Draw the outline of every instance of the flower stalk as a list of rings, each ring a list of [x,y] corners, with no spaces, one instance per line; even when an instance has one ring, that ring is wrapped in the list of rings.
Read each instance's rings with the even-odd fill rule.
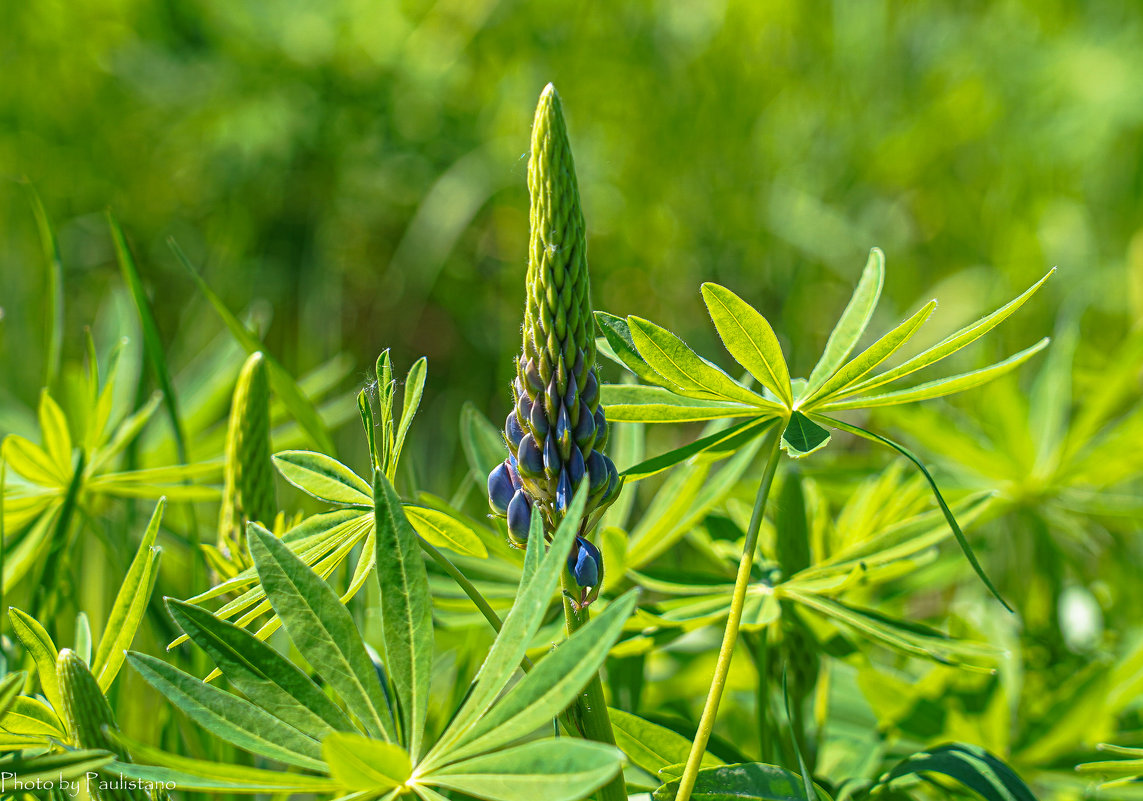
[[[689,801],[714,725],[718,709],[724,690],[738,636],[760,530],[768,497],[776,473],[784,426],[775,426],[769,437],[767,459],[746,535],[742,557],[736,577],[728,619],[719,651],[710,689],[675,798],[678,801]]]

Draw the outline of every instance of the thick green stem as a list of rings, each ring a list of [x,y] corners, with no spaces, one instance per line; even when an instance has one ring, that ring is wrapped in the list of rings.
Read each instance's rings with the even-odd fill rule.
[[[689,801],[713,728],[729,670],[737,638],[747,591],[750,581],[755,552],[766,503],[780,457],[780,444],[784,426],[776,426],[772,434],[767,461],[754,506],[734,587],[729,614],[710,689],[676,796],[676,801]]]
[[[615,746],[615,739],[599,674],[597,672],[578,699],[572,712],[583,738]],[[564,569],[562,576],[564,610],[567,629],[569,636],[588,622],[591,613],[586,609],[576,609],[570,598],[579,596],[580,589],[568,571]],[[626,786],[622,771],[610,782],[601,788],[598,795],[601,801],[627,801]]]

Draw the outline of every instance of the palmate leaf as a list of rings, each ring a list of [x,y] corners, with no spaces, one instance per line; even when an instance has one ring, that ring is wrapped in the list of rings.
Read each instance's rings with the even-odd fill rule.
[[[1029,788],[1008,765],[982,748],[960,743],[951,743],[917,753],[898,764],[879,780],[878,785],[886,785],[901,777],[924,772],[939,773],[950,777],[974,791],[988,801],[1037,801]]]
[[[840,368],[816,390],[800,398],[798,404],[800,408],[808,412],[855,383],[892,355],[911,339],[936,308],[937,302],[932,300],[903,322],[869,346],[866,350]]]
[[[519,666],[527,652],[528,646],[538,631],[560,579],[586,504],[587,488],[583,487],[576,494],[564,519],[553,535],[551,545],[543,557],[544,538],[529,536],[525,555],[524,575],[514,603],[489,653],[475,677],[472,690],[437,742],[425,757],[422,764],[426,770],[444,763],[452,746],[470,731],[493,704]],[[533,515],[531,523],[534,531],[539,524],[538,515]]]
[[[161,767],[114,762],[105,768],[104,772],[149,782],[173,782],[184,790],[223,793],[328,793],[338,790],[337,783],[328,778],[283,771],[262,769],[191,758],[166,752],[132,739],[119,732],[110,732],[111,736],[135,757]]]
[[[57,649],[49,634],[37,620],[19,609],[11,607],[8,612],[14,633],[21,642],[35,664],[42,692],[54,709],[63,709],[63,703],[56,669]]]
[[[621,769],[621,754],[615,747],[585,740],[565,738],[536,741],[454,763],[421,778],[420,783],[456,791],[492,801],[579,801],[615,777]]]
[[[248,542],[260,581],[275,612],[285,626],[291,640],[308,663],[344,700],[350,712],[361,721],[370,735],[391,742],[397,741],[395,724],[384,692],[352,618],[333,589],[298,558],[286,545],[256,523],[249,523]]]
[[[318,739],[332,731],[355,731],[354,726],[338,706],[302,671],[275,650],[244,629],[220,620],[201,608],[169,598],[166,604],[175,621],[191,639],[209,655],[224,676],[253,703],[304,733]]]
[[[919,469],[931,487],[935,499],[962,551],[977,575],[997,600],[1010,612],[1015,612],[1003,598],[983,569],[932,476],[917,456],[903,446],[887,438],[854,425],[823,415],[814,415],[817,421],[837,428],[868,440],[888,446],[907,458]]]
[[[761,763],[744,763],[706,768],[699,771],[691,798],[697,801],[727,801],[734,798],[743,801],[805,801],[806,796],[801,777],[794,773],[778,766]],[[670,801],[674,798],[680,783],[678,778],[674,778],[652,793],[653,801]],[[820,788],[814,787],[818,800],[829,801],[830,797]]]
[[[800,458],[808,455],[826,446],[831,438],[829,432],[816,424],[800,412],[796,411],[791,414],[790,419],[783,432],[782,441],[783,447],[792,458]]]
[[[221,739],[247,751],[303,768],[320,769],[323,765],[318,741],[308,736],[271,714],[249,702],[203,682],[153,657],[131,651],[127,658],[136,671],[178,708],[205,729]]]
[[[640,378],[649,383],[675,391],[679,387],[655,370],[643,357],[636,346],[627,320],[601,311],[595,311],[594,318],[597,326],[610,350],[601,347],[601,352],[617,361],[621,366],[625,366]]]
[[[387,476],[391,481],[395,480],[396,471],[407,435],[422,398],[427,371],[427,359],[422,357],[413,364],[407,375],[403,397],[401,419],[396,433],[392,451],[392,456],[387,472]]]
[[[408,753],[397,745],[379,742],[357,734],[333,733],[323,740],[322,751],[332,777],[343,789],[355,791],[383,792],[404,784],[412,774],[412,765]]]
[[[547,724],[569,706],[600,668],[633,611],[639,595],[638,590],[632,590],[609,604],[605,611],[594,618],[543,659],[467,732],[450,747],[447,758],[451,761],[492,750],[524,737]]]
[[[641,356],[655,371],[677,387],[676,392],[714,400],[734,401],[751,405],[763,402],[763,398],[743,387],[723,371],[701,358],[678,337],[665,329],[641,318],[630,316],[628,322],[633,341]]]
[[[885,260],[880,248],[872,248],[858,284],[847,306],[830,335],[822,355],[810,374],[804,393],[808,396],[820,388],[843,364],[864,333],[875,311],[884,284]]]
[[[117,595],[92,662],[92,670],[102,691],[106,692],[110,687],[123,663],[126,651],[133,641],[149,602],[158,573],[158,562],[161,551],[154,546],[165,507],[165,498],[161,498],[155,508],[136,553]]]
[[[619,709],[609,708],[609,713],[618,746],[632,762],[654,776],[661,770],[686,761],[691,745],[689,739],[669,729]],[[708,751],[703,755],[702,766],[715,767],[726,763]]]
[[[789,372],[779,343],[768,321],[755,309],[731,291],[717,284],[705,283],[701,289],[708,311],[719,335],[731,356],[788,408],[792,407],[792,391]]]
[[[373,506],[371,486],[340,462],[323,454],[310,451],[285,451],[273,455],[272,459],[281,474],[289,483],[314,497],[328,503]]]
[[[428,695],[433,659],[432,611],[426,571],[415,532],[404,515],[397,494],[382,471],[375,471],[373,485],[375,507],[377,568],[381,591],[382,630],[388,669],[400,704],[403,740],[414,760],[419,757],[428,705]]]
[[[114,757],[106,751],[88,750],[77,750],[58,753],[52,753],[29,757],[20,756],[2,763],[3,772],[14,774],[23,782],[34,788],[39,781],[57,783],[63,780],[70,780],[98,770],[112,762]]]
[[[1044,349],[1050,342],[1050,338],[1044,338],[1036,344],[1001,361],[977,370],[928,382],[906,389],[877,395],[850,397],[825,403],[820,406],[822,411],[838,411],[850,409],[861,409],[903,404],[933,399],[975,388],[1013,370]]]
[[[686,445],[628,468],[621,475],[626,482],[634,482],[655,475],[699,454],[722,449],[735,451],[751,440],[761,436],[777,422],[775,418],[761,420],[751,419],[703,437]]]
[[[736,403],[688,398],[674,393],[667,388],[628,384],[606,384],[601,387],[601,403],[606,409],[607,419],[611,422],[641,422],[650,423],[702,421],[715,419],[759,416],[759,408]],[[781,406],[768,400],[764,404],[759,400],[760,405],[780,412]]]

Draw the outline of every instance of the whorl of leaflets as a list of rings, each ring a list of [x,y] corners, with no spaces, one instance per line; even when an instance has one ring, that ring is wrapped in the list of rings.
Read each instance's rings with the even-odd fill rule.
[[[504,434],[510,455],[488,475],[489,502],[495,514],[507,518],[510,542],[520,547],[527,539],[532,511],[541,513],[545,532],[550,534],[564,516],[576,491],[586,482],[589,493],[586,514],[568,565],[582,591],[577,605],[584,606],[597,596],[604,569],[599,551],[585,536],[622,488],[616,468],[603,451],[609,434],[600,400],[583,215],[566,127],[558,94],[550,83],[541,94],[534,118],[528,176],[531,203],[529,255],[522,351],[516,362],[517,375],[513,383],[514,408],[506,420]]]

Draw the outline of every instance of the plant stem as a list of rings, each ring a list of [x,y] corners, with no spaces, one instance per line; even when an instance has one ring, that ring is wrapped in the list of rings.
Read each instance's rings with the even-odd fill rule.
[[[774,427],[766,464],[755,502],[734,587],[729,614],[710,689],[676,796],[676,801],[689,801],[713,727],[727,678],[740,625],[746,595],[750,580],[754,556],[766,503],[779,460],[784,425]]]
[[[580,734],[586,739],[615,746],[615,740],[601,681],[597,671],[577,700],[574,713]],[[591,613],[586,609],[577,609],[573,606],[571,598],[579,595],[580,589],[566,568],[560,576],[564,592],[563,602],[567,631],[569,636],[588,622]],[[621,771],[613,780],[599,790],[600,801],[627,801],[626,783]]]

